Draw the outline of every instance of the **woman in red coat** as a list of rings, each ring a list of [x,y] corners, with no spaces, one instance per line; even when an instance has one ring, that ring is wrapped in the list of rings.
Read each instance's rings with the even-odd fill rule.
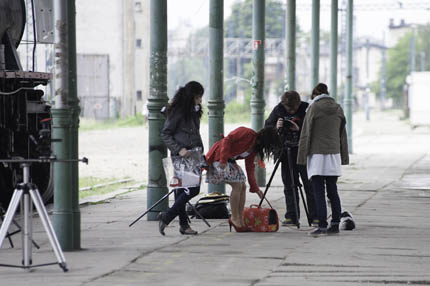
[[[209,151],[206,156],[207,161],[209,165],[206,182],[213,184],[219,184],[226,183],[231,185],[232,189],[230,197],[231,217],[229,220],[230,229],[232,225],[238,233],[247,230],[244,223],[242,214],[245,205],[246,193],[246,178],[244,173],[240,166],[235,161],[241,158],[245,160],[246,171],[250,188],[250,192],[256,193],[261,197],[262,193],[256,182],[254,173],[255,167],[255,157],[264,167],[263,162],[264,157],[270,157],[279,147],[279,138],[276,128],[270,127],[263,128],[258,132],[246,127],[239,127],[228,134],[228,136],[223,138],[214,144]]]

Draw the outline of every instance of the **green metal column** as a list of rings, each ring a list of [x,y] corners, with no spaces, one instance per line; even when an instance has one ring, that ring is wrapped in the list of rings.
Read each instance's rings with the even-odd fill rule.
[[[162,159],[167,157],[167,150],[160,136],[160,132],[163,127],[165,119],[160,112],[161,108],[166,105],[168,101],[167,92],[167,0],[151,0],[150,5],[150,91],[148,99],[149,123],[149,155],[148,174],[147,205],[148,209],[152,205],[168,192],[166,184],[166,177],[163,168]],[[162,210],[167,210],[168,206],[168,200],[164,200],[157,209]],[[147,216],[147,220],[156,220],[158,213],[150,212]]]
[[[77,93],[77,67],[76,44],[76,13],[75,0],[68,0],[68,27],[69,49],[68,57],[69,71],[69,86],[68,103],[72,111],[71,116],[70,136],[71,138],[71,151],[70,155],[71,159],[78,159],[79,154],[78,149],[79,142],[78,138],[79,120],[80,109],[79,105],[79,101]],[[73,249],[80,249],[81,237],[81,228],[80,230],[81,220],[79,202],[79,163],[76,161],[70,163],[71,173],[72,188],[73,230]]]
[[[208,108],[209,130],[209,147],[219,140],[224,132],[224,108],[225,106],[223,98],[223,82],[224,78],[223,71],[223,45],[224,41],[223,28],[223,14],[224,0],[210,0],[209,14],[209,93]],[[225,193],[225,185],[217,185],[209,184],[208,191],[210,193],[214,192]]]
[[[319,41],[320,19],[320,0],[312,0],[312,23],[311,46],[311,91],[318,84],[319,80]]]
[[[72,188],[73,184],[71,178],[72,165],[71,162],[53,162],[54,192],[54,203],[52,219],[53,226],[58,240],[63,250],[74,250],[74,243],[73,239],[74,235],[73,206],[73,190]],[[70,137],[71,131],[72,110],[69,108],[56,108],[51,110],[53,122],[52,125],[52,138],[59,139],[62,141],[52,143],[53,152],[57,159],[62,160],[69,160],[71,157],[71,139]]]
[[[55,77],[54,81],[55,87],[55,106],[52,110],[53,125],[52,126],[52,138],[62,140],[58,142],[53,142],[53,152],[57,159],[62,160],[66,160],[77,159],[78,153],[77,121],[79,116],[79,105],[77,97],[76,74],[76,46],[75,1],[71,0],[66,2],[58,0],[54,2],[55,36],[55,52],[56,56]],[[79,201],[78,178],[78,162],[53,162],[54,189],[54,194],[53,225],[59,242],[63,250],[75,250],[80,249],[80,218]]]
[[[346,91],[344,103],[346,116],[347,125],[348,145],[349,152],[352,153],[352,107],[353,103],[352,94],[352,83],[353,61],[353,0],[348,0],[347,5],[347,64],[346,87]]]
[[[286,82],[285,91],[290,90],[295,90],[296,88],[295,82],[296,60],[295,53],[296,55],[296,0],[287,0],[286,30],[287,32],[286,44],[287,50],[286,58],[287,76]]]
[[[251,105],[251,115],[252,129],[257,131],[264,127],[264,109],[265,105],[264,96],[264,68],[265,56],[264,52],[265,40],[265,0],[253,0],[253,59],[252,63],[253,67],[252,90]],[[265,186],[265,169],[261,168],[257,165],[255,169],[256,178],[258,186]]]
[[[330,46],[330,93],[333,98],[337,101],[337,68],[338,46],[338,0],[332,0],[331,5],[331,23]]]

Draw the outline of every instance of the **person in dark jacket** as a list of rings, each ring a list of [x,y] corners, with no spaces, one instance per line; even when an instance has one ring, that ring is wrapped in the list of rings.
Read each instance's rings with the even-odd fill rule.
[[[300,137],[297,163],[300,165],[306,165],[309,176],[310,177],[315,198],[317,215],[319,219],[318,228],[308,234],[315,237],[323,235],[339,233],[339,226],[341,215],[341,203],[337,189],[337,180],[341,173],[341,165],[345,165],[349,164],[349,159],[346,128],[346,119],[342,108],[329,94],[327,86],[320,82],[314,89],[312,93],[312,100],[307,111],[303,125],[303,129]],[[330,227],[327,228],[327,210],[325,192],[330,201],[332,213]]]
[[[305,192],[309,215],[309,219],[315,226],[318,222],[315,209],[315,202],[311,184],[308,178],[306,168],[296,164],[299,139],[304,118],[306,114],[308,103],[301,101],[300,96],[296,91],[289,90],[285,92],[281,97],[281,102],[274,108],[265,122],[265,126],[274,126],[278,129],[283,139],[283,147],[281,161],[281,174],[284,187],[284,191],[286,206],[285,220],[281,224],[285,226],[297,225],[300,218],[298,187],[299,183],[299,174],[301,178]],[[291,159],[292,165],[289,164],[287,154],[287,148],[290,148]],[[290,168],[292,169],[293,173],[295,189],[292,188],[292,182]],[[296,206],[297,204],[297,214],[299,217],[296,217]],[[294,195],[296,199],[296,204],[294,202]]]
[[[190,156],[190,150],[200,146],[203,155],[203,145],[200,133],[200,120],[203,113],[201,105],[204,89],[202,85],[195,81],[190,81],[184,87],[180,87],[173,98],[170,104],[165,111],[167,118],[161,133],[161,137],[167,147],[170,151],[172,157],[177,156],[186,157]],[[180,233],[187,235],[194,235],[198,233],[189,226],[185,208],[186,203],[200,192],[200,186],[194,187],[182,188],[175,190],[175,202],[167,211],[159,213],[159,230],[162,235],[165,235],[164,228],[177,216],[179,215]]]

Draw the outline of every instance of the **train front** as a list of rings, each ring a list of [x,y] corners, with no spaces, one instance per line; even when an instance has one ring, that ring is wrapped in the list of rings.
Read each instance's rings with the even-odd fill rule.
[[[51,155],[51,123],[50,106],[45,100],[43,90],[36,88],[48,84],[51,79],[50,73],[23,70],[17,49],[20,44],[26,25],[26,8],[24,0],[0,0],[0,159],[38,159]],[[17,162],[7,164],[0,164],[0,203],[5,210],[12,196],[15,184],[22,181],[22,170]],[[30,170],[32,180],[38,187],[45,202],[51,200],[53,195],[51,163],[34,163]],[[31,29],[35,26],[27,28]]]

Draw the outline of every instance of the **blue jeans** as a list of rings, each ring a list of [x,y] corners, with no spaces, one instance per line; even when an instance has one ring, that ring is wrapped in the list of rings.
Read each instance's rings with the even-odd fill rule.
[[[327,221],[327,209],[325,195],[325,189],[327,189],[327,196],[330,201],[332,212],[332,223],[339,223],[341,214],[341,202],[337,190],[337,176],[312,176],[311,181],[315,199],[316,206],[317,216],[319,220],[319,227],[326,228],[328,224]]]
[[[179,216],[179,222],[181,226],[188,226],[188,217],[185,210],[186,205],[188,201],[197,195],[200,191],[200,186],[196,186],[198,187],[193,187],[189,188],[188,187],[189,191],[188,195],[186,189],[180,188],[182,189],[178,189],[174,192],[175,194],[175,201],[173,205],[169,208],[163,220],[167,225],[177,216]]]

